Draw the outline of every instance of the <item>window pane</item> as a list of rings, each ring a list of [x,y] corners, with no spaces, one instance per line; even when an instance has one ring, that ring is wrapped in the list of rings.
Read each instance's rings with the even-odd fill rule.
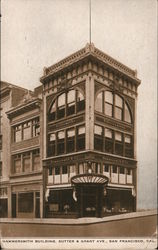
[[[17,142],[21,141],[21,130],[17,131],[15,133],[15,142]]]
[[[115,173],[117,173],[117,166],[113,166],[112,168],[112,172]]]
[[[115,140],[122,142],[122,133],[118,132],[115,132]]]
[[[18,212],[25,213],[29,213],[33,212],[33,193],[21,193],[19,194],[18,195]]]
[[[131,142],[131,136],[129,135],[125,135],[125,143],[126,143],[130,144]]]
[[[125,174],[125,168],[124,167],[120,167],[120,174]]]
[[[103,92],[102,92],[98,94],[95,102],[95,110],[99,112],[103,112],[103,102],[102,95],[103,97]]]
[[[56,140],[56,136],[53,132],[53,134],[50,134],[50,141],[55,141]]]
[[[30,157],[28,158],[24,158],[23,161],[23,171],[25,172],[29,172],[30,170]]]
[[[71,137],[75,136],[75,129],[71,129],[67,131],[67,137]]]
[[[67,174],[68,173],[68,169],[67,166],[63,166],[62,169],[62,174]]]
[[[115,95],[115,106],[122,108],[123,108],[123,99],[117,95]]]
[[[56,102],[55,100],[50,110],[50,113],[52,113],[56,111]]]
[[[38,155],[34,156],[33,157],[33,169],[36,170],[40,169],[40,156]]]
[[[18,160],[14,160],[14,172],[16,173],[20,173],[21,165],[21,159],[16,159]]]
[[[55,175],[60,175],[60,167],[55,167]]]
[[[65,137],[65,132],[64,131],[60,131],[59,133],[58,131],[58,139],[64,139]]]
[[[85,126],[80,126],[82,127],[78,127],[78,135],[85,134]]]
[[[108,91],[105,91],[105,102],[107,102],[111,104],[113,104],[113,96],[112,92]]]
[[[83,94],[81,92],[77,91],[77,112],[81,111],[85,109],[85,102]]]
[[[77,91],[77,102],[83,101],[84,99],[84,98],[83,94],[79,91]]]
[[[31,137],[31,122],[29,122],[24,124],[23,125],[23,138],[24,140],[32,138]]]
[[[103,171],[105,172],[109,172],[109,165],[105,164],[104,166],[103,164]]]
[[[70,90],[67,95],[67,103],[75,102],[75,90]]]
[[[105,128],[105,137],[112,139],[112,130],[110,129]]]
[[[107,103],[105,103],[105,114],[112,117],[112,105]]]
[[[58,107],[66,105],[65,104],[65,93],[64,93],[58,97]]]
[[[95,125],[95,134],[100,135],[102,135],[103,131],[103,128],[101,126]]]
[[[126,122],[127,122],[131,123],[131,117],[129,109],[127,105],[125,103],[125,115],[124,113],[125,117],[126,118],[124,118]]]
[[[123,110],[121,108],[115,107],[115,118],[121,120],[122,120],[122,118]]]

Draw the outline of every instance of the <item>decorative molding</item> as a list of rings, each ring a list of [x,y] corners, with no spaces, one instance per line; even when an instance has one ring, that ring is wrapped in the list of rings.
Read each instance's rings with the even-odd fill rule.
[[[44,74],[40,79],[41,82],[43,83],[51,76],[60,71],[61,71],[66,68],[71,66],[71,65],[84,59],[88,57],[91,57],[91,59],[95,60],[97,59],[104,64],[105,64],[110,67],[119,72],[124,74],[135,81],[138,86],[140,84],[140,80],[137,77],[136,71],[131,69],[103,52],[95,47],[93,44],[87,44],[84,48],[76,52],[62,60],[55,64],[47,68],[44,68]]]
[[[84,122],[85,118],[85,114],[81,114],[83,115],[80,115],[76,117],[76,114],[75,117],[71,117],[70,119],[67,118],[62,121],[58,121],[54,124],[55,123],[51,124],[48,124],[48,132],[49,132],[59,129],[64,128],[68,126],[70,126]]]
[[[118,165],[126,167],[131,167],[136,168],[136,160],[132,159],[125,159],[122,157],[111,155],[105,153],[101,153],[94,151],[90,151],[86,152],[83,152],[71,155],[65,155],[67,154],[62,155],[59,157],[52,157],[50,160],[49,158],[43,160],[43,167],[48,167],[51,165],[58,166],[61,164],[67,164],[67,165],[75,163],[83,162],[87,162],[92,161],[90,162],[96,161],[110,164],[114,165]]]
[[[133,126],[131,125],[123,124],[123,122],[115,121],[113,121],[115,120],[111,118],[111,119],[107,117],[104,117],[100,115],[96,115],[95,113],[95,122],[99,122],[103,125],[106,126],[106,124],[113,128],[119,129],[125,132],[129,132],[132,133],[133,131]]]

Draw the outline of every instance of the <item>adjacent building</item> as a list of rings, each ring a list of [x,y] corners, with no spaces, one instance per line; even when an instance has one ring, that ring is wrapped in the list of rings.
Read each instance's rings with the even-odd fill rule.
[[[137,89],[140,83],[136,72],[99,50],[92,44],[87,44],[85,48],[80,50],[48,68],[44,68],[44,73],[40,80],[42,84],[32,92],[26,92],[23,101],[9,107],[5,112],[8,126],[8,151],[7,178],[6,187],[9,191],[8,202],[9,206],[8,215],[14,217],[61,217],[65,218],[92,217],[101,217],[121,213],[136,211],[137,179],[136,140],[136,119]]]

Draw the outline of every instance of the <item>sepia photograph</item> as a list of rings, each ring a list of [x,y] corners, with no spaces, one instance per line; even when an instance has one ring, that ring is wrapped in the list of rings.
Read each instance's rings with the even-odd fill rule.
[[[0,243],[2,249],[157,249],[157,244],[157,6],[157,0],[10,0],[1,0],[1,68],[0,91]]]

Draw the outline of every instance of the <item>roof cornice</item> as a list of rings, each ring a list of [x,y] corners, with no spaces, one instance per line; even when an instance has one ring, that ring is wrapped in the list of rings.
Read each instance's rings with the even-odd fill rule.
[[[56,74],[58,72],[64,70],[64,68],[70,67],[73,64],[81,60],[90,56],[94,59],[96,58],[97,59],[104,64],[123,74],[136,81],[138,85],[140,84],[140,80],[137,77],[137,75],[136,70],[134,70],[130,68],[118,61],[113,58],[95,47],[93,43],[89,44],[89,42],[85,47],[78,51],[74,53],[53,65],[44,69],[44,74],[40,79],[41,82],[43,83],[48,79],[52,76]]]
[[[12,109],[7,112],[6,113],[9,119],[11,119],[11,118],[19,115],[32,110],[38,107],[39,108],[42,102],[43,101],[39,98],[37,98],[35,99],[30,101],[26,103],[20,104],[22,105],[16,106],[16,107]]]

